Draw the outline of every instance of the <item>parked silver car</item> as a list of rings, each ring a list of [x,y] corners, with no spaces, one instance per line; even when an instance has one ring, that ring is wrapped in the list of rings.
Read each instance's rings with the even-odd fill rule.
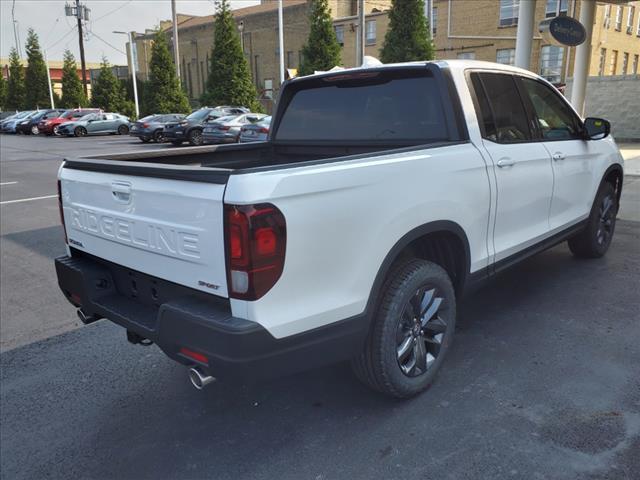
[[[243,126],[241,129],[239,139],[240,143],[266,141],[268,136],[272,117],[268,115],[257,122]]]
[[[129,127],[130,123],[129,118],[117,113],[91,113],[73,121],[61,124],[58,129],[60,135],[74,136],[79,137],[91,134],[114,134],[125,135],[129,133]]]
[[[266,114],[252,113],[226,116],[206,124],[203,133],[204,143],[235,143],[239,141],[240,133],[241,128],[246,125],[255,123],[266,117]]]

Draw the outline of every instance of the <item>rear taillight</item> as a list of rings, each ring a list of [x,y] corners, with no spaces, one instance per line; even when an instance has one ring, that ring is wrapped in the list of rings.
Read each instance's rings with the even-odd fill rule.
[[[260,131],[258,132],[267,134],[269,133],[269,129],[264,127],[263,127],[258,130]]]
[[[220,130],[227,131],[231,128],[228,126],[218,126],[217,128]]]
[[[149,124],[147,123],[143,123],[142,126],[144,128],[148,128],[149,126]]]
[[[258,204],[254,205],[225,205],[225,224],[227,275],[230,297],[247,300],[255,300],[260,298],[272,288],[281,276],[283,270],[286,245],[286,224],[284,216],[278,208],[270,204]]]
[[[62,195],[61,182],[59,179],[57,182],[58,201],[60,220],[63,227],[64,237],[64,241],[68,244],[67,236],[66,232],[66,228],[62,203]]]

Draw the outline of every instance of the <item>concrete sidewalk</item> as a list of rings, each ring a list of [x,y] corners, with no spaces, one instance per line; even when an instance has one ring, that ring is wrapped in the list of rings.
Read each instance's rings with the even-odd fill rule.
[[[624,171],[625,175],[640,176],[640,143],[622,143],[618,145],[625,161],[625,166]]]

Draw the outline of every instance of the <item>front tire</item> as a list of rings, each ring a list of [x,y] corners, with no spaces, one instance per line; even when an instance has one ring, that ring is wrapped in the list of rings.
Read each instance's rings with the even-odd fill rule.
[[[455,327],[456,315],[456,301],[454,288],[446,271],[438,265],[424,260],[414,259],[395,269],[386,283],[381,301],[374,315],[373,323],[363,352],[352,361],[352,368],[359,379],[375,390],[395,398],[407,398],[415,395],[430,387],[450,346]]]
[[[164,135],[162,130],[156,130],[154,133],[153,138],[156,143],[163,143],[164,141]]]
[[[31,134],[36,135],[40,134],[39,133],[39,129],[37,125],[35,125],[31,127]]]
[[[74,131],[74,135],[77,137],[83,137],[87,135],[87,130],[83,127],[76,127]]]
[[[117,130],[118,135],[124,135],[128,134],[129,130],[129,128],[125,125],[120,125]]]
[[[604,256],[608,250],[612,240],[615,228],[616,217],[618,209],[618,201],[614,186],[608,182],[603,184],[598,192],[585,228],[573,237],[568,240],[569,247],[574,256],[581,258],[598,258]]]
[[[59,130],[59,126],[54,126],[53,131],[53,135],[56,136],[60,136]]]

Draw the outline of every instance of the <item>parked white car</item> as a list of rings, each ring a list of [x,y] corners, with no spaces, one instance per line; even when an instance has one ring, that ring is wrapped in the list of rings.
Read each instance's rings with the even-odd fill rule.
[[[361,68],[297,78],[284,83],[268,142],[152,152],[66,160],[59,172],[61,210],[67,238],[68,255],[55,260],[60,287],[86,324],[104,317],[126,328],[131,343],[156,343],[170,358],[189,366],[192,383],[200,389],[216,377],[240,380],[293,372],[332,362],[350,360],[357,375],[375,390],[397,397],[409,397],[429,388],[449,349],[455,329],[457,304],[464,292],[518,261],[565,240],[576,257],[604,256],[613,237],[623,177],[623,161],[605,119],[582,118],[547,81],[525,70],[497,64],[471,61],[438,61]]]

